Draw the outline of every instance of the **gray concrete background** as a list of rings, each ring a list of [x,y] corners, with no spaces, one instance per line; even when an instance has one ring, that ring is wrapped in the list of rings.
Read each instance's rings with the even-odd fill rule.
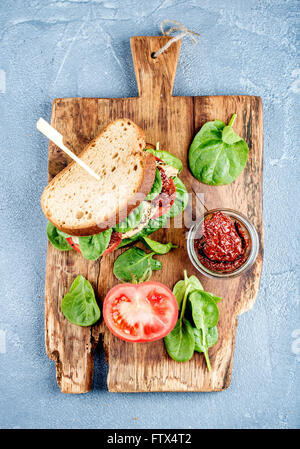
[[[0,249],[1,290],[0,311],[0,428],[88,428],[92,427],[107,428],[242,428],[294,428],[300,425],[299,371],[300,347],[299,284],[299,130],[300,62],[296,52],[299,39],[299,2],[292,0],[259,1],[227,0],[179,0],[101,1],[93,0],[39,1],[1,0],[0,5],[0,180],[0,226],[2,238]],[[79,396],[62,396],[56,384],[54,363],[49,361],[44,350],[44,310],[43,305],[46,247],[46,222],[39,205],[40,195],[47,181],[47,145],[44,137],[35,130],[37,117],[50,119],[52,98],[69,96],[116,97],[136,96],[137,92],[130,52],[129,39],[131,35],[158,35],[160,22],[166,18],[178,20],[202,34],[195,48],[187,38],[183,43],[174,89],[174,95],[250,94],[262,96],[264,111],[264,195],[265,257],[261,289],[253,310],[239,319],[232,383],[229,389],[221,393],[167,394],[108,394],[105,379],[107,371],[101,348],[97,351],[95,367],[95,384],[92,393]]]

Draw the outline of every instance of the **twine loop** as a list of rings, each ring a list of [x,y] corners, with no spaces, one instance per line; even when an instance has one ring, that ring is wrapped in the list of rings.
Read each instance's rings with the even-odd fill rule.
[[[197,42],[195,36],[200,36],[200,34],[192,30],[187,29],[184,25],[179,22],[173,20],[165,19],[165,20],[161,22],[161,31],[162,35],[167,36],[168,36],[175,32],[179,32],[181,33],[175,36],[167,42],[167,44],[162,47],[157,51],[152,54],[152,58],[157,58],[159,56],[164,52],[175,42],[181,39],[186,36],[189,36],[192,40],[195,45]],[[170,29],[165,30],[164,27],[167,23],[172,24],[174,25],[169,28]]]

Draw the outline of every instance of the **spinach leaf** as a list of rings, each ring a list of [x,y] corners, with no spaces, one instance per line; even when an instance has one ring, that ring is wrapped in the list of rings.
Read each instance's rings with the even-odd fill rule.
[[[191,287],[191,292],[195,290],[203,290],[202,284],[196,276],[193,275],[188,278],[188,283],[191,284],[192,288]]]
[[[180,362],[184,362],[190,360],[193,356],[195,344],[195,338],[192,326],[188,320],[183,317],[185,312],[188,295],[192,285],[188,285],[187,280],[186,271],[185,274],[185,289],[184,296],[182,302],[181,312],[178,321],[173,329],[164,339],[165,346],[168,353],[173,359]]]
[[[175,361],[181,362],[185,362],[191,359],[194,353],[195,345],[195,338],[192,326],[186,318],[182,320],[178,320],[175,326],[171,332],[164,339],[165,346],[168,353]]]
[[[177,177],[176,176],[173,180],[175,185],[176,191],[176,195],[174,204],[172,206],[166,215],[171,218],[180,215],[186,207],[188,203],[189,197],[188,193],[185,186],[181,180]]]
[[[185,294],[187,288],[190,284],[189,291],[190,293],[195,290],[203,290],[202,284],[200,282],[197,277],[193,275],[188,278],[186,271],[185,269],[184,271],[184,280],[181,280],[176,283],[173,288],[173,293],[177,301],[179,309],[180,309],[181,304]]]
[[[124,252],[115,260],[114,265],[113,272],[116,277],[120,280],[124,282],[137,283],[144,282],[150,279],[152,274],[152,270],[157,270],[161,269],[162,265],[159,261],[155,261],[152,257],[154,254],[153,252],[148,254],[139,248],[134,247],[129,249]]]
[[[143,212],[143,203],[139,203],[141,204],[133,210],[128,216],[126,219],[119,223],[113,229],[117,232],[124,233],[128,231],[137,227],[140,223],[142,218]]]
[[[235,114],[234,113],[228,125],[223,128],[222,135],[222,141],[228,144],[232,144],[241,140],[242,140],[240,136],[234,132],[232,127],[237,115]]]
[[[205,334],[206,334],[206,338],[205,345],[203,345],[203,334],[201,329],[193,328],[194,332],[195,342],[195,351],[200,352],[205,352],[206,348],[209,348],[216,344],[218,340],[218,331],[216,326],[214,326],[214,327],[206,329]]]
[[[234,113],[227,127],[224,122],[217,120],[205,123],[195,137],[189,149],[189,164],[191,172],[195,178],[204,183],[212,185],[222,185],[229,184],[235,180],[243,171],[247,162],[249,149],[247,143],[234,132],[232,128],[236,115]]]
[[[180,172],[182,170],[183,166],[181,160],[167,151],[160,150],[158,149],[146,148],[146,152],[147,151],[151,153],[155,156],[162,160],[166,165],[171,166],[175,168]]]
[[[197,290],[192,292],[189,298],[192,308],[192,312],[193,320],[198,330],[201,330],[202,334],[202,351],[204,354],[206,361],[209,372],[211,368],[208,352],[207,335],[207,329],[214,327],[217,323],[219,318],[219,311],[215,301],[211,297],[210,295],[206,295],[206,292]],[[198,344],[199,347],[199,341]]]
[[[177,301],[179,310],[181,309],[179,318],[176,325],[169,335],[167,335],[164,340],[167,352],[174,360],[183,362],[189,360],[192,356],[194,351],[203,352],[206,360],[208,370],[210,371],[211,367],[208,353],[208,349],[216,343],[218,339],[218,332],[216,327],[219,317],[219,311],[216,303],[222,299],[210,293],[204,292],[202,285],[196,276],[192,276],[188,277],[185,269],[184,271],[184,280],[180,280],[174,285],[173,292]],[[190,320],[185,316],[191,313],[186,310],[187,300],[191,306],[192,312]],[[193,331],[193,336],[190,335]]]
[[[89,282],[83,276],[78,275],[71,286],[69,293],[66,294],[62,300],[61,309],[63,314],[67,320],[76,325],[83,326],[91,326],[99,320],[100,316],[100,310],[95,298],[94,290]]]
[[[195,324],[197,329],[209,328],[214,326],[217,324],[219,317],[219,311],[215,301],[208,295],[206,295],[206,292],[196,290],[190,294],[189,298],[192,308],[192,312],[193,320]]]
[[[107,248],[109,244],[112,232],[112,229],[109,229],[101,233],[90,236],[83,237],[79,237],[79,246],[82,254],[86,259],[91,260],[95,260],[99,258]]]
[[[173,248],[178,248],[178,246],[176,245],[174,245],[170,242],[166,244],[163,244],[159,242],[153,240],[145,236],[146,237],[142,237],[142,239],[145,245],[151,250],[155,253],[158,254],[162,255],[167,253]]]
[[[60,231],[50,222],[48,222],[47,227],[47,235],[48,239],[53,246],[57,249],[61,251],[68,251],[72,250],[72,248],[66,240],[64,236],[61,235],[61,231]]]
[[[177,301],[178,305],[179,309],[183,300],[186,288],[185,282],[184,280],[180,280],[174,285],[173,289],[173,293]]]
[[[154,182],[151,189],[146,198],[146,200],[152,201],[161,191],[162,189],[162,180],[160,172],[157,167],[156,169]]]

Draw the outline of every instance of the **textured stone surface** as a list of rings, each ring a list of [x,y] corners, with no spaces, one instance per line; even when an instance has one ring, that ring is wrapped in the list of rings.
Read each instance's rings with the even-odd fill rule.
[[[0,427],[18,428],[47,427],[160,428],[228,428],[292,428],[300,425],[300,386],[299,241],[296,236],[299,222],[299,136],[300,61],[297,57],[297,32],[299,37],[299,3],[295,0],[228,1],[220,0],[91,1],[1,0],[0,7],[0,121],[1,132],[0,197],[2,242],[0,251],[1,287],[0,316]],[[40,115],[49,120],[52,98],[66,96],[122,97],[137,95],[128,39],[133,35],[159,34],[159,23],[166,18],[178,20],[202,34],[196,47],[187,39],[183,43],[175,84],[174,95],[252,94],[262,96],[264,108],[265,155],[264,185],[265,257],[261,290],[254,308],[241,317],[237,335],[234,367],[231,387],[223,393],[110,395],[105,388],[106,367],[101,348],[96,357],[94,390],[86,396],[66,396],[61,394],[56,384],[54,363],[48,360],[44,350],[43,307],[45,261],[46,253],[45,221],[39,205],[39,199],[47,178],[47,141],[35,129],[35,121]]]

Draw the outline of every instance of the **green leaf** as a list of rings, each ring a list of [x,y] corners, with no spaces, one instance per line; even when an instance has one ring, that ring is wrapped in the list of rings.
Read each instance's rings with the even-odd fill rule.
[[[177,282],[174,286],[173,293],[177,300],[179,311],[181,307],[179,319],[174,329],[165,339],[166,348],[170,356],[176,360],[181,361],[189,360],[192,356],[194,351],[203,352],[206,360],[208,370],[210,371],[211,367],[208,352],[208,348],[214,345],[218,339],[218,334],[216,326],[219,318],[219,311],[216,303],[222,299],[215,295],[203,291],[202,284],[196,276],[192,276],[188,277],[185,269],[184,271],[184,279]],[[196,330],[185,317],[187,298],[192,308],[192,317],[196,326]],[[194,342],[192,351],[192,344],[188,345],[188,337],[187,337],[189,325],[193,333]]]
[[[192,288],[190,292],[194,291],[195,290],[203,290],[202,284],[196,276],[193,275],[188,278],[188,283],[191,284]]]
[[[148,254],[139,248],[134,247],[127,250],[120,255],[115,261],[113,271],[115,276],[120,280],[124,282],[137,283],[144,282],[150,279],[152,274],[152,270],[158,270],[162,267],[160,262],[158,261],[151,260],[154,253],[148,253]]]
[[[178,305],[179,310],[185,294],[186,288],[185,282],[184,280],[180,280],[174,285],[173,289],[173,293],[176,299],[178,304]]]
[[[47,235],[48,239],[53,246],[57,249],[61,251],[68,251],[72,250],[72,248],[66,240],[66,239],[56,227],[50,222],[48,222],[47,227]]]
[[[222,141],[228,144],[232,144],[241,140],[242,140],[240,136],[234,132],[232,128],[229,126],[225,126],[222,133]]]
[[[130,213],[126,219],[119,223],[113,229],[117,232],[123,233],[127,232],[132,229],[136,228],[140,223],[142,218],[143,212],[143,201],[142,203]]]
[[[195,290],[203,290],[202,284],[201,283],[197,277],[193,275],[189,277],[187,275],[185,269],[184,273],[185,275],[185,279],[179,281],[174,285],[173,289],[173,293],[177,301],[179,309],[180,309],[181,304],[187,289],[188,286],[189,288],[189,293],[190,293]]]
[[[202,336],[201,345],[202,351],[204,354],[206,361],[209,372],[211,368],[208,352],[207,330],[214,327],[217,323],[219,318],[219,311],[215,301],[210,294],[206,294],[204,291],[196,290],[189,295],[190,303],[192,307],[192,314],[193,320],[197,329],[202,331],[201,338]],[[199,347],[199,341],[196,346]]]
[[[211,368],[208,352],[208,342],[207,335],[208,329],[216,326],[218,322],[219,318],[219,310],[215,300],[210,295],[203,291],[199,290],[196,290],[188,296],[192,307],[192,314],[195,325],[197,329],[201,330],[201,334],[198,335],[202,337],[201,341],[197,341],[197,347],[199,348],[201,343],[201,352],[203,352],[206,361],[208,372]]]
[[[206,292],[198,290],[196,290],[189,295],[189,299],[192,307],[192,312],[193,320],[197,329],[203,329],[213,327],[217,324],[219,317],[219,311],[215,301],[211,297],[211,296],[206,294]]]
[[[146,198],[146,200],[150,201],[152,200],[161,192],[162,188],[162,180],[160,172],[157,167],[156,169],[154,182],[151,189]]]
[[[148,148],[145,150],[151,153],[155,156],[162,160],[166,165],[171,166],[175,168],[180,172],[182,170],[183,166],[181,160],[167,151],[160,150]]]
[[[193,328],[189,321],[184,318],[181,322],[180,318],[173,329],[164,339],[165,346],[167,351],[171,358],[179,362],[185,362],[191,359],[193,355],[195,347],[195,338]]]
[[[107,248],[109,244],[112,232],[112,229],[109,229],[101,233],[90,236],[84,237],[79,237],[79,246],[82,254],[86,259],[91,260],[95,260],[99,258]]]
[[[218,331],[216,326],[214,326],[214,327],[206,329],[205,334],[205,344],[203,344],[203,333],[201,329],[193,328],[194,332],[195,342],[195,351],[200,352],[204,352],[209,348],[213,346],[217,343],[218,339]]]
[[[64,297],[62,301],[61,308],[63,314],[67,320],[76,325],[83,326],[90,326],[97,322],[100,317],[100,310],[96,301],[94,291],[90,283],[83,276],[78,275],[72,284],[69,292]]]
[[[204,124],[193,140],[189,150],[189,164],[191,172],[195,178],[204,183],[212,185],[224,185],[229,184],[237,178],[245,168],[247,162],[249,149],[247,143],[233,132],[232,127],[235,116],[235,114],[227,127],[224,122],[217,120]]]
[[[225,125],[225,123],[219,120],[214,120],[216,121],[210,121],[205,123],[200,130],[196,135],[189,150],[189,154],[197,151],[197,147],[201,144],[205,144],[211,141],[217,141],[222,139],[222,131]]]
[[[155,241],[145,236],[146,237],[142,237],[142,239],[146,246],[151,250],[157,254],[158,254],[162,255],[167,253],[173,248],[178,248],[178,246],[176,245],[174,245],[170,242],[166,244],[161,243],[157,241]]]
[[[241,137],[233,131],[232,127],[237,115],[235,114],[234,113],[228,125],[223,128],[222,135],[222,139],[225,143],[230,144],[232,144],[241,140]]]
[[[176,190],[176,194],[175,201],[171,208],[170,209],[166,214],[167,216],[171,218],[179,215],[183,212],[186,207],[188,203],[189,197],[188,193],[184,184],[177,176],[173,179],[175,186]]]

